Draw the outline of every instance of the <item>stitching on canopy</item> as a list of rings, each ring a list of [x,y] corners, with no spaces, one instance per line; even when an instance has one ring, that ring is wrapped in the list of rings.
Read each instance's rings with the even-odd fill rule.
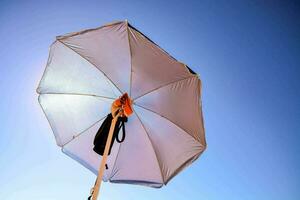
[[[55,138],[56,138],[57,145],[63,147],[78,137],[86,131],[92,127],[100,121],[104,119],[106,116],[106,115],[95,122],[90,126],[85,129],[77,134],[74,135],[72,139],[64,143],[62,143],[61,138],[59,136],[54,130],[51,124],[49,118],[48,120],[48,116],[43,107],[41,102],[40,101],[40,96],[47,95],[57,95],[57,94],[45,93],[46,94],[41,94],[39,95],[39,99],[38,101],[43,111],[50,126],[50,128],[51,128]],[[78,95],[76,94],[62,94],[63,95]],[[89,96],[87,95],[82,95],[85,96]],[[59,144],[58,143],[59,140],[59,143],[61,143],[62,144]],[[58,95],[62,95],[60,94],[58,94]]]
[[[112,177],[116,175],[114,174],[118,173],[115,171],[116,160],[117,161],[121,147],[122,147],[122,143],[124,142],[120,143],[118,151],[116,157],[114,161],[113,167],[111,171],[111,175],[110,173],[108,180],[111,180]]]
[[[129,96],[131,96],[132,86],[132,52],[130,43],[129,30],[130,30],[129,27],[127,20],[126,23],[127,31],[128,43],[129,47],[130,59],[130,66],[131,64],[130,73],[130,83],[129,92]]]
[[[134,112],[139,120],[144,130],[145,131],[149,141],[151,145],[154,152],[155,156],[157,160],[158,165],[159,167],[162,180],[164,183],[164,179],[160,164],[158,159],[157,154],[154,148],[151,140],[148,133],[136,111],[134,111]],[[115,176],[117,172],[115,170],[115,164],[119,154],[121,148],[122,142],[119,147],[117,155],[113,166],[112,173],[109,179],[110,180]]]
[[[158,86],[158,87],[151,90],[133,99],[134,100],[136,100],[144,96],[157,90],[161,88],[165,87],[174,83],[176,83],[190,78],[197,77],[197,75],[193,75],[191,76],[190,76],[183,78],[179,80],[173,81],[161,86]]]
[[[44,92],[46,93],[40,92],[42,93],[38,93],[42,95],[45,94],[61,95],[75,95],[82,96],[95,97],[109,99],[114,100],[116,99],[112,97],[108,97],[99,95],[90,94],[74,93],[65,93],[49,92]]]
[[[65,146],[71,142],[76,139],[85,132],[89,129],[91,128],[106,117],[108,115],[105,115],[105,116],[101,118],[88,127],[82,131],[75,135],[74,135],[72,139],[66,142],[62,145],[62,148],[64,148],[64,146]]]
[[[162,173],[161,165],[158,158],[157,153],[150,138],[149,134],[142,121],[136,111],[134,109],[134,111],[142,126],[145,131],[149,141],[151,145],[154,152],[155,156],[157,160],[158,165],[160,170],[161,176],[163,182],[164,184],[164,180],[163,171]]]
[[[188,135],[192,137],[194,140],[202,145],[200,141],[192,135],[190,134],[184,129],[171,120],[164,116],[163,116],[160,114],[154,111],[143,106],[139,105],[135,103],[133,104],[139,107],[155,114],[162,118],[166,119],[168,121],[173,124],[184,132]]]
[[[122,143],[124,142],[120,143],[118,151],[116,157],[114,161],[113,167],[111,171],[111,175],[110,173],[108,180],[112,180],[110,179],[113,178],[117,172],[116,170],[115,172],[115,168],[116,162],[118,158],[120,150],[122,146]]]
[[[108,80],[110,80],[111,83],[118,89],[121,94],[123,94],[122,90],[105,74],[102,70],[97,67],[97,65],[96,65],[90,61],[78,52],[73,49],[66,44],[62,41],[59,39],[56,40],[58,41],[64,45],[68,48],[75,52],[77,54],[88,62],[101,72]]]

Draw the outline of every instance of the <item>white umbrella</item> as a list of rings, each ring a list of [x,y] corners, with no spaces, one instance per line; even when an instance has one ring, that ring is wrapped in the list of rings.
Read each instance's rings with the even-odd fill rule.
[[[115,142],[106,163],[108,167],[104,172],[102,180],[117,183],[139,184],[154,187],[161,187],[184,168],[194,161],[206,148],[201,105],[201,82],[197,74],[185,65],[172,57],[126,21],[109,24],[101,27],[59,36],[51,46],[50,53],[46,68],[37,90],[39,94],[39,101],[54,133],[57,145],[61,147],[63,152],[93,172],[97,175],[102,157],[93,151],[93,140],[102,122],[110,111],[111,105],[115,99],[127,92],[133,102],[133,114],[129,116],[126,125],[126,137],[124,142],[120,143]]]

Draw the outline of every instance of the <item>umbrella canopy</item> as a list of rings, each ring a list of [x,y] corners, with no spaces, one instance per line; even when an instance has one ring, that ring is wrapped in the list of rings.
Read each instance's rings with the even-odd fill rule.
[[[93,141],[98,129],[110,110],[113,101],[127,92],[133,102],[133,113],[126,124],[126,137],[124,143],[115,143],[107,160],[107,168],[104,173],[103,180],[112,182],[121,183],[139,184],[154,187],[161,187],[184,168],[194,161],[206,148],[201,105],[201,82],[198,76],[184,64],[179,62],[144,35],[125,21],[114,23],[97,28],[69,34],[57,37],[56,41],[51,45],[49,57],[46,68],[37,90],[39,94],[39,101],[54,133],[57,145],[61,147],[63,152],[96,174],[97,174],[102,157],[93,151]]]

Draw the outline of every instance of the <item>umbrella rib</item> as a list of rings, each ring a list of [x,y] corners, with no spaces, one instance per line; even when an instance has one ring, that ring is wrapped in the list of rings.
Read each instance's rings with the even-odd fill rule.
[[[176,83],[190,78],[197,77],[197,75],[193,75],[186,77],[179,80],[173,81],[168,83],[164,85],[159,86],[139,96],[134,98],[133,100],[136,100],[144,96],[157,90],[161,88],[165,87],[174,83]]]
[[[150,143],[154,152],[155,156],[157,160],[158,165],[160,170],[161,176],[163,182],[164,184],[164,178],[160,163],[158,158],[157,153],[150,138],[149,134],[147,130],[144,125],[144,124],[135,110],[134,111],[134,112],[139,120],[144,130],[145,131],[149,141],[150,141]]]
[[[102,117],[91,125],[82,131],[75,135],[74,135],[72,139],[66,142],[62,145],[62,148],[64,148],[64,146],[68,144],[77,138],[89,129],[102,120],[107,116],[105,115],[106,116]]]
[[[128,43],[129,47],[130,59],[130,83],[129,92],[129,96],[131,96],[132,84],[132,52],[130,43],[129,30],[128,22],[126,20],[127,31]]]
[[[57,41],[58,41],[64,45],[68,48],[75,52],[77,54],[88,62],[101,72],[108,80],[110,80],[111,83],[118,89],[121,94],[123,94],[122,90],[105,74],[102,70],[98,68],[96,64],[93,63],[86,58],[80,53],[76,51],[63,42],[61,39],[57,39]]]
[[[111,178],[113,178],[117,172],[115,172],[115,168],[116,162],[118,158],[120,150],[122,146],[122,143],[120,143],[118,151],[115,159],[114,162],[111,172],[109,179],[111,182]]]
[[[112,97],[108,97],[99,95],[90,94],[74,93],[67,93],[51,92],[48,92],[44,93],[38,93],[42,95],[46,94],[61,95],[71,95],[86,96],[95,97],[109,99],[114,100],[116,99]]]
[[[62,148],[69,143],[75,139],[87,130],[94,126],[97,123],[105,118],[107,116],[105,116],[95,122],[90,126],[79,133],[77,135],[73,136],[73,139],[69,140],[70,141],[63,143],[65,144],[57,145],[62,147]],[[55,133],[53,128],[48,118],[48,116],[45,111],[42,105],[41,104],[40,100],[39,103],[43,111],[43,112],[45,115],[49,125],[50,125],[50,129],[51,128],[53,133]],[[54,135],[57,140],[58,138],[60,142],[61,141],[60,137],[58,135],[54,134]],[[45,94],[41,94],[39,95],[43,95]]]
[[[176,126],[177,127],[187,134],[191,136],[191,137],[202,145],[199,140],[192,135],[187,132],[189,131],[187,131],[181,127],[171,120],[164,116],[154,111],[143,106],[139,105],[135,103],[133,104],[139,107],[155,114],[165,119]]]

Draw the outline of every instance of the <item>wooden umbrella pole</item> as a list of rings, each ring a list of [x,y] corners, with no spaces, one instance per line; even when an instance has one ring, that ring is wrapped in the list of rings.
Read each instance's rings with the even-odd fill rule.
[[[98,175],[95,186],[94,186],[92,194],[92,200],[97,200],[97,198],[99,194],[99,190],[101,185],[102,179],[104,172],[105,166],[107,159],[108,154],[111,143],[114,130],[116,122],[117,122],[119,115],[120,117],[121,112],[119,112],[113,119],[110,128],[109,133],[105,147],[104,152],[102,159],[101,164],[99,168]]]

